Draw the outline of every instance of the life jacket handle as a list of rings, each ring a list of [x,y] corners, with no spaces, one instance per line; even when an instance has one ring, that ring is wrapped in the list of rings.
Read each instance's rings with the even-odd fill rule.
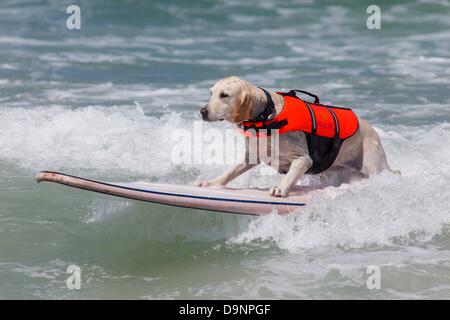
[[[310,96],[314,98],[314,102],[312,103],[316,104],[320,103],[319,98],[318,96],[309,92],[302,90],[294,90],[296,89],[288,91],[288,95],[289,95],[297,97],[296,92],[304,93],[305,94]]]

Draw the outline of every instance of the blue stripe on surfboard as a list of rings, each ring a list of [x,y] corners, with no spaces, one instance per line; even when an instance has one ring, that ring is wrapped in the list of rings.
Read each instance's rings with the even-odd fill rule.
[[[276,205],[299,206],[304,206],[306,203],[288,202],[278,202],[255,200],[249,200],[235,199],[215,197],[199,196],[184,194],[157,191],[153,190],[149,190],[133,188],[115,184],[108,183],[90,179],[75,176],[57,172],[51,171],[41,171],[44,173],[48,173],[57,174],[86,181],[92,182],[107,186],[119,188],[132,191],[142,192],[155,194],[162,195],[182,197],[198,199],[205,200],[222,201],[235,202],[246,203],[261,204]]]
[[[94,190],[86,188],[79,186],[70,185],[62,183],[61,184],[71,187],[79,189],[107,195],[124,199],[129,199],[137,201],[141,201],[149,203],[152,203],[160,205],[164,205],[195,210],[201,210],[217,212],[234,214],[238,215],[257,216],[260,214],[248,213],[243,213],[235,211],[230,211],[214,209],[203,209],[200,207],[192,207],[172,204],[170,203],[162,203],[155,200],[141,199],[134,197],[114,194],[98,190]]]

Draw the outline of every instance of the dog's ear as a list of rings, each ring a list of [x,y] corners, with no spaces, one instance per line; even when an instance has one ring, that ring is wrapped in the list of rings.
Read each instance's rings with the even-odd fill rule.
[[[236,107],[234,121],[236,123],[251,119],[253,112],[253,99],[251,89],[249,85],[248,84],[244,84],[241,91]]]

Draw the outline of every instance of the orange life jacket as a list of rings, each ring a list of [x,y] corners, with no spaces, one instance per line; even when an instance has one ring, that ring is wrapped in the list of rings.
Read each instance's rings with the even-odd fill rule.
[[[309,169],[307,173],[319,173],[329,168],[334,161],[344,140],[354,135],[358,130],[359,126],[359,122],[357,117],[351,109],[320,104],[318,97],[305,91],[293,90],[287,93],[277,93],[284,97],[284,107],[280,113],[270,120],[264,120],[269,114],[270,110],[274,111],[274,105],[269,93],[261,87],[268,99],[269,112],[265,110],[265,116],[242,122],[240,126],[244,135],[250,137],[255,135],[259,137],[265,137],[271,134],[271,130],[277,129],[279,134],[283,134],[292,131],[301,131],[305,133],[308,145],[310,157],[313,159],[313,166]],[[314,103],[307,102],[297,97],[294,91],[299,91],[313,96],[315,99]]]

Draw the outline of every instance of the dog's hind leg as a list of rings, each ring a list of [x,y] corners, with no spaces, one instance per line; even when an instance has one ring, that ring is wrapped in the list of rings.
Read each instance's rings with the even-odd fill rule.
[[[396,171],[392,170],[389,166],[386,159],[386,155],[380,140],[378,133],[364,121],[362,119],[360,122],[361,130],[365,131],[364,132],[363,137],[363,160],[361,172],[365,175],[368,176],[375,173],[379,173],[384,170],[388,170],[396,174]]]

